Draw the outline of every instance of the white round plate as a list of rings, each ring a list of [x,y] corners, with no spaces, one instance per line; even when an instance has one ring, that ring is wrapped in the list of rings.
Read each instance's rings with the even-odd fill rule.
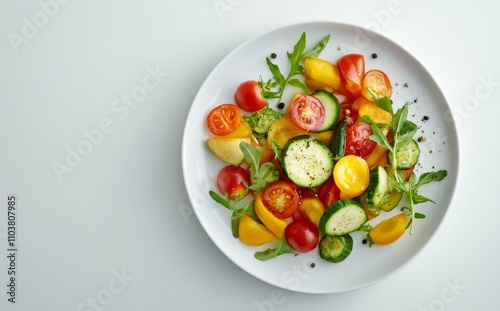
[[[215,67],[201,87],[191,107],[185,127],[182,151],[182,161],[185,183],[194,211],[205,231],[224,254],[244,270],[263,281],[281,288],[306,293],[330,293],[347,291],[369,285],[382,280],[400,269],[419,253],[436,232],[450,206],[458,176],[459,158],[458,135],[453,121],[449,117],[449,107],[445,97],[433,78],[420,62],[403,48],[385,37],[365,29],[350,25],[328,22],[315,22],[287,26],[258,36],[244,43],[229,54]],[[268,248],[246,246],[232,236],[230,226],[230,212],[210,198],[208,190],[216,190],[215,178],[219,169],[225,165],[208,150],[205,140],[212,136],[206,127],[206,116],[211,109],[220,104],[234,102],[234,93],[239,83],[251,79],[257,80],[261,76],[266,80],[272,77],[264,59],[273,53],[277,53],[276,63],[287,73],[288,67],[286,52],[291,51],[303,32],[307,35],[307,51],[326,35],[331,34],[330,42],[319,57],[335,63],[340,56],[349,53],[362,53],[365,57],[366,69],[380,69],[387,73],[393,85],[393,102],[396,109],[410,101],[409,118],[419,126],[418,136],[425,136],[427,140],[421,143],[421,159],[416,171],[417,175],[427,171],[445,169],[449,174],[442,182],[423,186],[420,193],[433,199],[437,204],[428,203],[417,205],[417,211],[426,215],[426,219],[416,219],[413,235],[406,234],[392,245],[369,247],[361,242],[366,234],[359,232],[353,233],[354,245],[352,253],[345,261],[337,264],[326,262],[320,258],[317,250],[296,256],[289,253],[265,262],[254,259],[254,252]],[[377,54],[376,58],[371,57],[373,53]]]

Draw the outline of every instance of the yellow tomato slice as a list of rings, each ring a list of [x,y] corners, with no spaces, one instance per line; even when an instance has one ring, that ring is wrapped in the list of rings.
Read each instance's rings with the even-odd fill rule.
[[[342,158],[335,164],[333,172],[335,182],[343,195],[347,198],[353,198],[363,193],[368,187],[370,175],[368,163],[363,158],[353,155],[349,155]]]
[[[389,244],[394,242],[400,238],[404,233],[406,229],[408,223],[406,215],[403,213],[394,216],[388,219],[382,221],[378,224],[372,228],[369,234],[374,244]]]
[[[253,246],[258,246],[269,242],[273,240],[275,236],[268,228],[254,220],[249,215],[244,215],[239,221],[238,229],[239,239],[245,244]]]

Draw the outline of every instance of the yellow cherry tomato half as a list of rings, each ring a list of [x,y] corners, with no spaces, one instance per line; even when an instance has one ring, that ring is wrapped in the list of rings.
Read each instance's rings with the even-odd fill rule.
[[[370,176],[369,167],[367,163],[363,158],[353,155],[349,155],[342,158],[335,164],[333,172],[335,182],[344,197],[349,198],[353,198],[363,193],[368,187]]]
[[[379,223],[372,228],[369,234],[374,244],[379,244],[383,245],[392,243],[399,239],[404,233],[408,224],[407,218],[405,214],[401,213],[384,220]]]

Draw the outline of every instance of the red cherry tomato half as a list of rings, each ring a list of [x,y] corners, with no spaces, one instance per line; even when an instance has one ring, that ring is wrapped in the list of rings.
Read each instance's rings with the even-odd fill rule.
[[[230,200],[233,195],[237,195],[241,193],[246,189],[245,182],[250,186],[250,175],[248,171],[241,167],[233,165],[227,165],[220,170],[217,176],[216,182],[218,187],[219,191],[224,194],[228,193]]]
[[[297,191],[296,187],[293,183],[284,180],[280,180],[272,183],[265,188],[262,193],[262,200],[267,209],[277,217],[283,219],[293,216],[298,209],[299,205],[299,195]]]
[[[358,111],[354,109],[353,110],[352,103],[348,101],[344,101],[340,105],[341,110],[339,119],[342,120],[342,119],[346,119],[347,125],[351,125],[355,123],[357,121],[358,117]]]
[[[245,111],[249,112],[253,112],[261,109],[267,106],[267,102],[263,96],[260,86],[257,81],[252,80],[248,80],[240,84],[235,93],[235,102],[238,107]]]
[[[285,240],[289,246],[293,248],[296,252],[302,253],[309,252],[315,249],[318,243],[319,239],[319,233],[317,227],[310,221],[306,219],[295,219],[285,228],[285,232],[284,234]]]
[[[218,106],[211,110],[207,117],[207,125],[210,131],[215,135],[226,135],[236,130],[241,123],[242,116],[237,106],[230,104],[223,104]]]
[[[345,155],[355,155],[360,157],[364,157],[368,155],[373,151],[377,144],[376,142],[370,139],[370,137],[373,133],[371,128],[368,124],[360,122],[347,127],[346,136],[346,146]]]
[[[318,187],[319,200],[320,199],[326,208],[329,204],[339,200],[340,198],[340,191],[333,178],[329,178],[325,183]]]
[[[292,121],[299,127],[307,131],[314,131],[319,129],[323,124],[325,117],[325,112],[323,103],[317,98],[313,96],[309,95],[301,95],[292,102],[290,109]]]
[[[342,76],[344,79],[346,84],[345,87],[354,99],[360,97],[363,85],[363,78],[365,74],[365,65],[364,56],[360,54],[347,54],[338,59],[337,64]]]
[[[382,97],[386,96],[390,98],[392,94],[392,86],[388,77],[385,73],[379,70],[369,70],[365,75],[363,79],[363,83],[362,96],[368,100],[373,101],[373,97],[368,90],[372,89],[378,97]]]

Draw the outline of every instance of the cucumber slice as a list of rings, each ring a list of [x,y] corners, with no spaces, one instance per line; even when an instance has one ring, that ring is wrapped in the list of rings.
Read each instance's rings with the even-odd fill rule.
[[[330,204],[321,217],[319,223],[319,231],[323,234],[335,236],[341,236],[358,230],[369,220],[365,210],[361,204],[351,199],[342,199]]]
[[[346,119],[342,119],[337,126],[333,133],[331,144],[331,148],[333,155],[334,160],[337,161],[345,155],[346,143],[346,134],[347,124]]]
[[[328,147],[321,141],[309,135],[300,135],[289,139],[282,151],[282,157],[281,164],[283,171],[288,178],[297,185],[301,187],[307,187],[311,188],[321,185],[332,175],[334,163],[332,153]]]
[[[331,93],[324,90],[318,90],[311,95],[317,98],[323,103],[325,112],[325,118],[323,123],[321,127],[314,132],[322,132],[331,129],[334,125],[338,119],[340,115],[340,105],[336,97]]]
[[[373,209],[375,210],[379,208],[385,201],[386,198],[389,191],[389,185],[386,171],[383,166],[378,165],[370,171],[370,181],[368,187],[366,191],[366,196],[368,207],[371,211]]]
[[[388,212],[394,209],[398,205],[402,198],[402,193],[395,189],[394,189],[389,193],[388,200],[388,201],[381,205],[380,208],[385,211]]]
[[[419,159],[420,151],[418,144],[415,140],[410,140],[407,144],[399,148],[395,155],[396,165],[398,169],[408,169],[416,165]],[[389,162],[392,166],[394,160],[392,152],[388,152],[388,158]]]
[[[319,243],[319,249],[320,257],[325,260],[331,262],[337,263],[342,261],[346,259],[350,254],[353,248],[353,241],[352,237],[348,234],[341,236],[332,236],[326,235],[322,237]]]

